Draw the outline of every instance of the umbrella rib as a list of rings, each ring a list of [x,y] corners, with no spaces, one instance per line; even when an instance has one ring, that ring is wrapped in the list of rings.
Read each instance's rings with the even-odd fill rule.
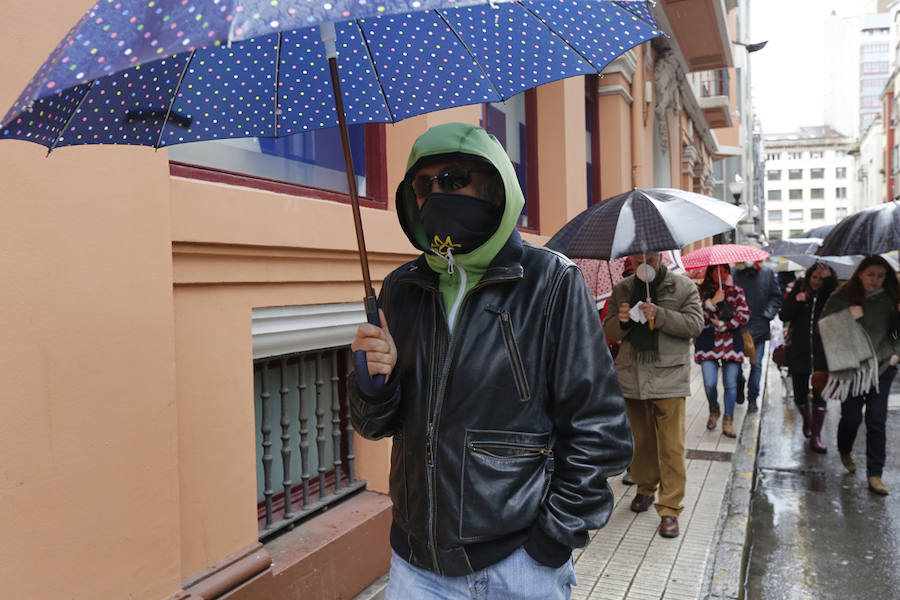
[[[576,48],[573,46],[533,11],[529,8],[525,6],[520,2],[515,2],[518,4],[538,21],[567,48],[576,54],[584,61],[594,69],[595,73],[600,74],[602,70],[597,68],[589,59]]]
[[[440,10],[435,9],[435,12],[457,39],[475,64],[481,72],[488,83],[496,95],[504,102],[509,97],[505,97],[499,91],[490,77],[460,35],[454,28]]]
[[[278,41],[276,49],[276,62],[275,85],[275,90],[274,127],[273,136],[276,140],[278,137],[279,121],[280,110],[279,105],[280,95],[279,90],[281,53],[283,41],[283,31],[278,31]]]
[[[196,52],[196,49],[191,51],[190,55],[187,60],[185,66],[173,91],[172,98],[169,103],[167,111],[162,123],[159,136],[157,142],[154,146],[155,150],[159,148],[162,141],[165,128],[178,95],[180,87],[192,61]]]
[[[79,101],[78,104],[67,119],[64,125],[60,129],[51,146],[48,147],[47,156],[48,158],[50,154],[56,147],[66,129],[68,128],[74,117],[77,114],[85,100],[90,93],[96,79],[92,79],[88,84],[88,88],[85,93]]]
[[[360,23],[360,18],[353,21],[359,31],[369,61],[372,66],[376,81],[379,87],[379,90],[383,99],[385,108],[387,110],[391,123],[395,123],[397,122],[391,110],[390,104],[379,75],[378,68],[373,57],[366,34]]]

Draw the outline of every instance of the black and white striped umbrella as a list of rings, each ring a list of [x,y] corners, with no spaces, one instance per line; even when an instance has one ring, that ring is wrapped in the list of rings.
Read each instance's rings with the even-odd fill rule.
[[[711,197],[682,190],[666,188],[638,188],[595,204],[579,214],[557,232],[546,245],[572,258],[593,258],[607,260],[628,255],[676,249],[703,238],[734,229],[746,211],[739,207]]]

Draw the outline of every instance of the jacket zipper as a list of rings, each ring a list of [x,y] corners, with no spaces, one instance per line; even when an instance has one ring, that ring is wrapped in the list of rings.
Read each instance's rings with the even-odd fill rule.
[[[446,384],[450,374],[450,362],[457,340],[460,336],[450,336],[447,352],[440,361],[441,365],[438,374],[437,387],[433,396],[435,402],[432,406],[432,395],[428,400],[428,414],[429,418],[426,430],[426,478],[428,490],[429,538],[429,545],[433,563],[438,573],[443,575],[443,570],[438,558],[436,548],[436,537],[435,469],[434,450],[438,442],[439,422],[440,411]],[[519,279],[519,277],[507,277],[487,280],[482,279],[473,286],[471,293],[487,285],[501,281]],[[441,319],[435,318],[435,344],[434,351],[435,357],[442,344],[438,343],[438,336],[444,332],[440,329]],[[443,314],[442,296],[439,291],[435,294],[437,315]],[[464,285],[457,300],[459,304],[458,310],[462,310],[469,295],[464,295]],[[449,334],[449,322],[446,327]]]
[[[513,332],[509,312],[499,307],[492,305],[488,305],[485,309],[499,315],[501,324],[501,329],[506,347],[511,360],[513,373],[519,395],[520,401],[525,402],[529,400],[530,394],[527,379],[520,355]]]
[[[553,451],[548,448],[543,446],[523,445],[511,444],[495,442],[483,442],[473,441],[469,443],[470,449],[474,452],[488,456],[492,458],[503,459],[524,458],[542,456],[553,456]],[[505,450],[509,452],[504,454],[498,453],[494,450]],[[508,453],[512,450],[514,453]]]

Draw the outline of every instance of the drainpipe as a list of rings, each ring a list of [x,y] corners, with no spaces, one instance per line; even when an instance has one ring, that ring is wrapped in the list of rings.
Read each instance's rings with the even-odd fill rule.
[[[638,187],[642,167],[641,160],[643,153],[643,131],[644,111],[647,110],[645,99],[644,73],[646,62],[646,46],[644,46],[642,54],[634,73],[632,81],[631,132],[631,167],[631,182],[632,188]]]

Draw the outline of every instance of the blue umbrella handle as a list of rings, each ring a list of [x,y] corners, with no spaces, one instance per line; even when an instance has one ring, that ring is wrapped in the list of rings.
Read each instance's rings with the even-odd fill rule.
[[[369,374],[366,356],[366,352],[362,350],[358,350],[354,352],[353,360],[356,373],[356,382],[362,392],[368,396],[376,396],[381,390],[385,383],[385,376],[382,374],[377,374],[373,377]],[[376,298],[373,296],[366,296],[364,299],[364,304],[366,311],[367,321],[372,324],[379,327],[381,326]]]

